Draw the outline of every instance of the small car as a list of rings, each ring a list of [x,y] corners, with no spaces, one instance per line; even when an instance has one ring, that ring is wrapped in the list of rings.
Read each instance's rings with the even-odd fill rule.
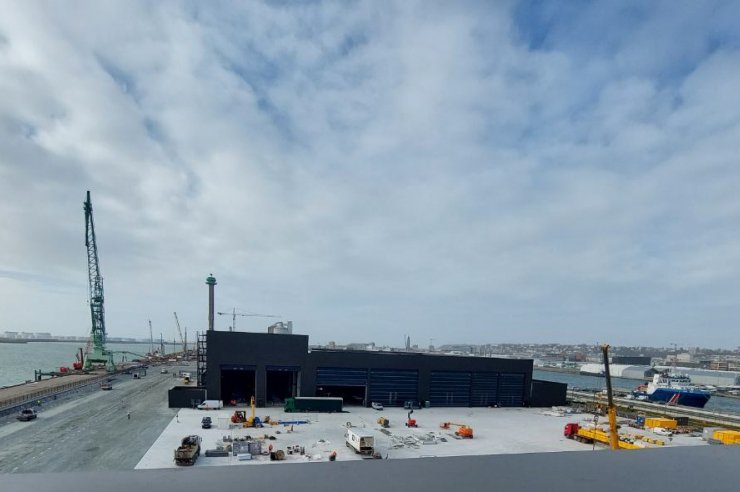
[[[673,433],[669,430],[660,427],[656,427],[652,429],[652,433],[662,436],[669,437],[673,435]]]
[[[35,411],[32,409],[23,409],[16,418],[20,421],[29,421],[35,419],[36,419],[37,415]]]
[[[378,402],[373,402],[372,401],[371,406],[373,409],[381,411],[384,410],[383,404]]]
[[[168,369],[166,368],[162,368],[160,372],[162,374],[166,374],[168,373]]]
[[[202,429],[210,429],[212,425],[212,422],[211,417],[203,417],[201,424]]]

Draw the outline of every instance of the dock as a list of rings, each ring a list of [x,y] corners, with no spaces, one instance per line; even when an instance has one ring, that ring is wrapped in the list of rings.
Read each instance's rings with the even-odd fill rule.
[[[740,415],[716,412],[695,408],[683,406],[674,406],[664,405],[631,399],[615,397],[614,401],[618,408],[636,411],[643,411],[647,413],[652,414],[669,417],[678,417],[685,416],[700,422],[725,427],[731,427],[740,428]],[[567,394],[568,401],[585,404],[600,405],[605,408],[606,406],[606,395],[599,393],[586,392],[568,389]]]

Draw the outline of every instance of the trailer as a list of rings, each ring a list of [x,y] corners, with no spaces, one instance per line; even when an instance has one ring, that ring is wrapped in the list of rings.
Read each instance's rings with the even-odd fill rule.
[[[284,407],[284,412],[322,412],[326,413],[341,412],[343,411],[343,399],[339,397],[296,397],[286,399]]]
[[[564,436],[570,439],[573,439],[580,442],[591,444],[598,442],[606,445],[610,445],[610,437],[609,433],[596,428],[586,428],[582,427],[577,423],[567,423],[564,428]],[[619,449],[641,449],[641,447],[624,440],[623,441],[620,435],[618,442]]]
[[[345,436],[345,442],[347,446],[355,451],[355,453],[364,454],[373,454],[374,450],[374,438],[373,434],[364,430],[356,428],[348,427]]]
[[[182,439],[181,444],[175,451],[174,458],[176,465],[181,466],[190,466],[194,465],[200,453],[200,446],[201,440],[200,436],[195,435],[191,435]]]

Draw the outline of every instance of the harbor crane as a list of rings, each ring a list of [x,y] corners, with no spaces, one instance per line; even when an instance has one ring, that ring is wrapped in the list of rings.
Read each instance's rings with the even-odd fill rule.
[[[93,210],[89,189],[84,204],[86,237],[85,235],[85,243],[87,251],[88,265],[89,297],[89,303],[91,315],[91,347],[84,361],[84,368],[89,371],[94,363],[104,363],[109,371],[114,370],[113,353],[106,350],[106,332],[104,310],[104,295],[103,280],[100,270],[93,216]]]
[[[218,315],[232,315],[232,325],[229,331],[236,331],[236,316],[249,317],[253,317],[276,318],[280,318],[280,316],[267,314],[247,313],[237,313],[235,308],[233,308],[232,312],[217,312]]]

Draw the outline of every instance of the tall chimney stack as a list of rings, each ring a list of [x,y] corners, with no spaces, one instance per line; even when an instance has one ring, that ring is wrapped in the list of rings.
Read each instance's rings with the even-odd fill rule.
[[[208,325],[208,330],[210,331],[214,330],[214,288],[217,283],[215,278],[212,273],[206,280],[206,283],[209,287],[209,302]]]

